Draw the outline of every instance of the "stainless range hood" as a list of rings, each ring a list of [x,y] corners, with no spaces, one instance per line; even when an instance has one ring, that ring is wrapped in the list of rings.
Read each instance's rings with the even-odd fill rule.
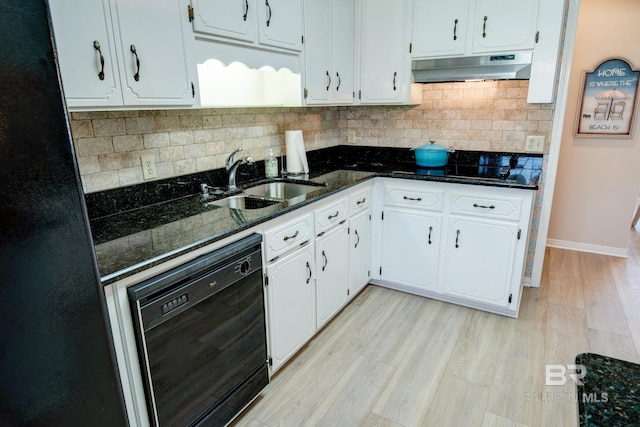
[[[450,58],[419,60],[413,60],[412,65],[414,83],[449,82],[456,81],[479,80],[522,79],[528,79],[530,73],[532,52],[514,54]]]

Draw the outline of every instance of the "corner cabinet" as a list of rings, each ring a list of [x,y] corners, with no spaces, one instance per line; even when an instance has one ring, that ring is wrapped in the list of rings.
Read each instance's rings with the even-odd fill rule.
[[[409,38],[410,6],[410,0],[356,0],[356,27],[358,31],[357,41],[359,62],[359,81],[357,98],[360,104],[405,104],[409,102],[410,92]]]
[[[401,180],[386,180],[379,196],[384,197],[380,221],[382,248],[379,255],[380,271],[373,282],[388,287],[513,317],[518,315],[534,190]]]
[[[304,5],[305,47],[305,98],[307,105],[340,104],[352,104],[354,100],[354,18],[354,0],[306,0]]]
[[[142,3],[122,0],[92,0],[73,4],[59,0],[51,0],[50,5],[65,97],[70,109],[91,109],[107,107],[188,106],[194,104],[195,90],[192,77],[195,72],[190,66],[188,56],[189,48],[186,42],[185,29],[188,25],[188,17],[180,2],[169,0],[157,0],[152,7]]]

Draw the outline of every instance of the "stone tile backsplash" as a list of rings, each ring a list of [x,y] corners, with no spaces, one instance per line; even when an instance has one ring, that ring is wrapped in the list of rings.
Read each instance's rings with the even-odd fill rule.
[[[554,110],[554,104],[530,104],[526,102],[529,81],[498,81],[490,82],[423,84],[423,103],[415,106],[378,106],[169,110],[94,112],[76,112],[71,114],[71,128],[85,193],[144,183],[140,157],[148,154],[155,157],[158,180],[223,167],[227,154],[241,146],[245,154],[262,161],[268,148],[284,151],[284,131],[291,129],[302,129],[307,151],[343,144],[373,146],[414,147],[432,140],[455,149],[522,152],[527,135],[544,135],[548,145]],[[349,142],[349,133],[355,133],[355,141]]]

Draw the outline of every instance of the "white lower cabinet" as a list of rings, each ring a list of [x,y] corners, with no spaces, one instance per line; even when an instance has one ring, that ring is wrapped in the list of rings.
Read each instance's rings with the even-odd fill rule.
[[[371,276],[372,242],[372,230],[371,211],[368,209],[353,216],[350,221],[350,239],[349,252],[350,268],[349,289],[350,297],[354,296],[368,284]]]
[[[450,295],[488,304],[504,307],[508,307],[515,302],[513,293],[518,290],[511,290],[515,251],[518,240],[519,224],[500,221],[470,219],[452,216],[449,221],[446,245],[446,259],[444,267],[444,293]]]
[[[317,268],[316,279],[316,325],[319,329],[326,323],[349,301],[349,237],[347,224],[345,223],[316,239],[316,264]]]
[[[385,209],[382,224],[382,260],[380,273],[382,280],[386,280],[411,287],[436,291],[437,270],[440,248],[439,240],[441,233],[442,214],[432,214],[406,209],[390,209]]]
[[[314,271],[315,267],[313,244],[309,243],[288,255],[267,266],[267,306],[269,330],[269,347],[272,372],[276,370],[299,350],[315,333],[316,329],[315,306],[316,308]]]

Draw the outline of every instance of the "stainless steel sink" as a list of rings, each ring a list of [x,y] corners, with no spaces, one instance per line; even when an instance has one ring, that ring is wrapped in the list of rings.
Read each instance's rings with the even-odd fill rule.
[[[273,204],[282,203],[283,200],[241,194],[228,197],[222,199],[204,202],[208,206],[214,205],[216,206],[227,207],[233,209],[243,209],[245,210],[258,209],[273,205]]]
[[[298,183],[277,181],[279,182],[273,182],[261,184],[243,190],[245,194],[268,198],[287,200],[302,198],[303,200],[306,194],[320,189],[325,184],[318,183],[314,185]]]

